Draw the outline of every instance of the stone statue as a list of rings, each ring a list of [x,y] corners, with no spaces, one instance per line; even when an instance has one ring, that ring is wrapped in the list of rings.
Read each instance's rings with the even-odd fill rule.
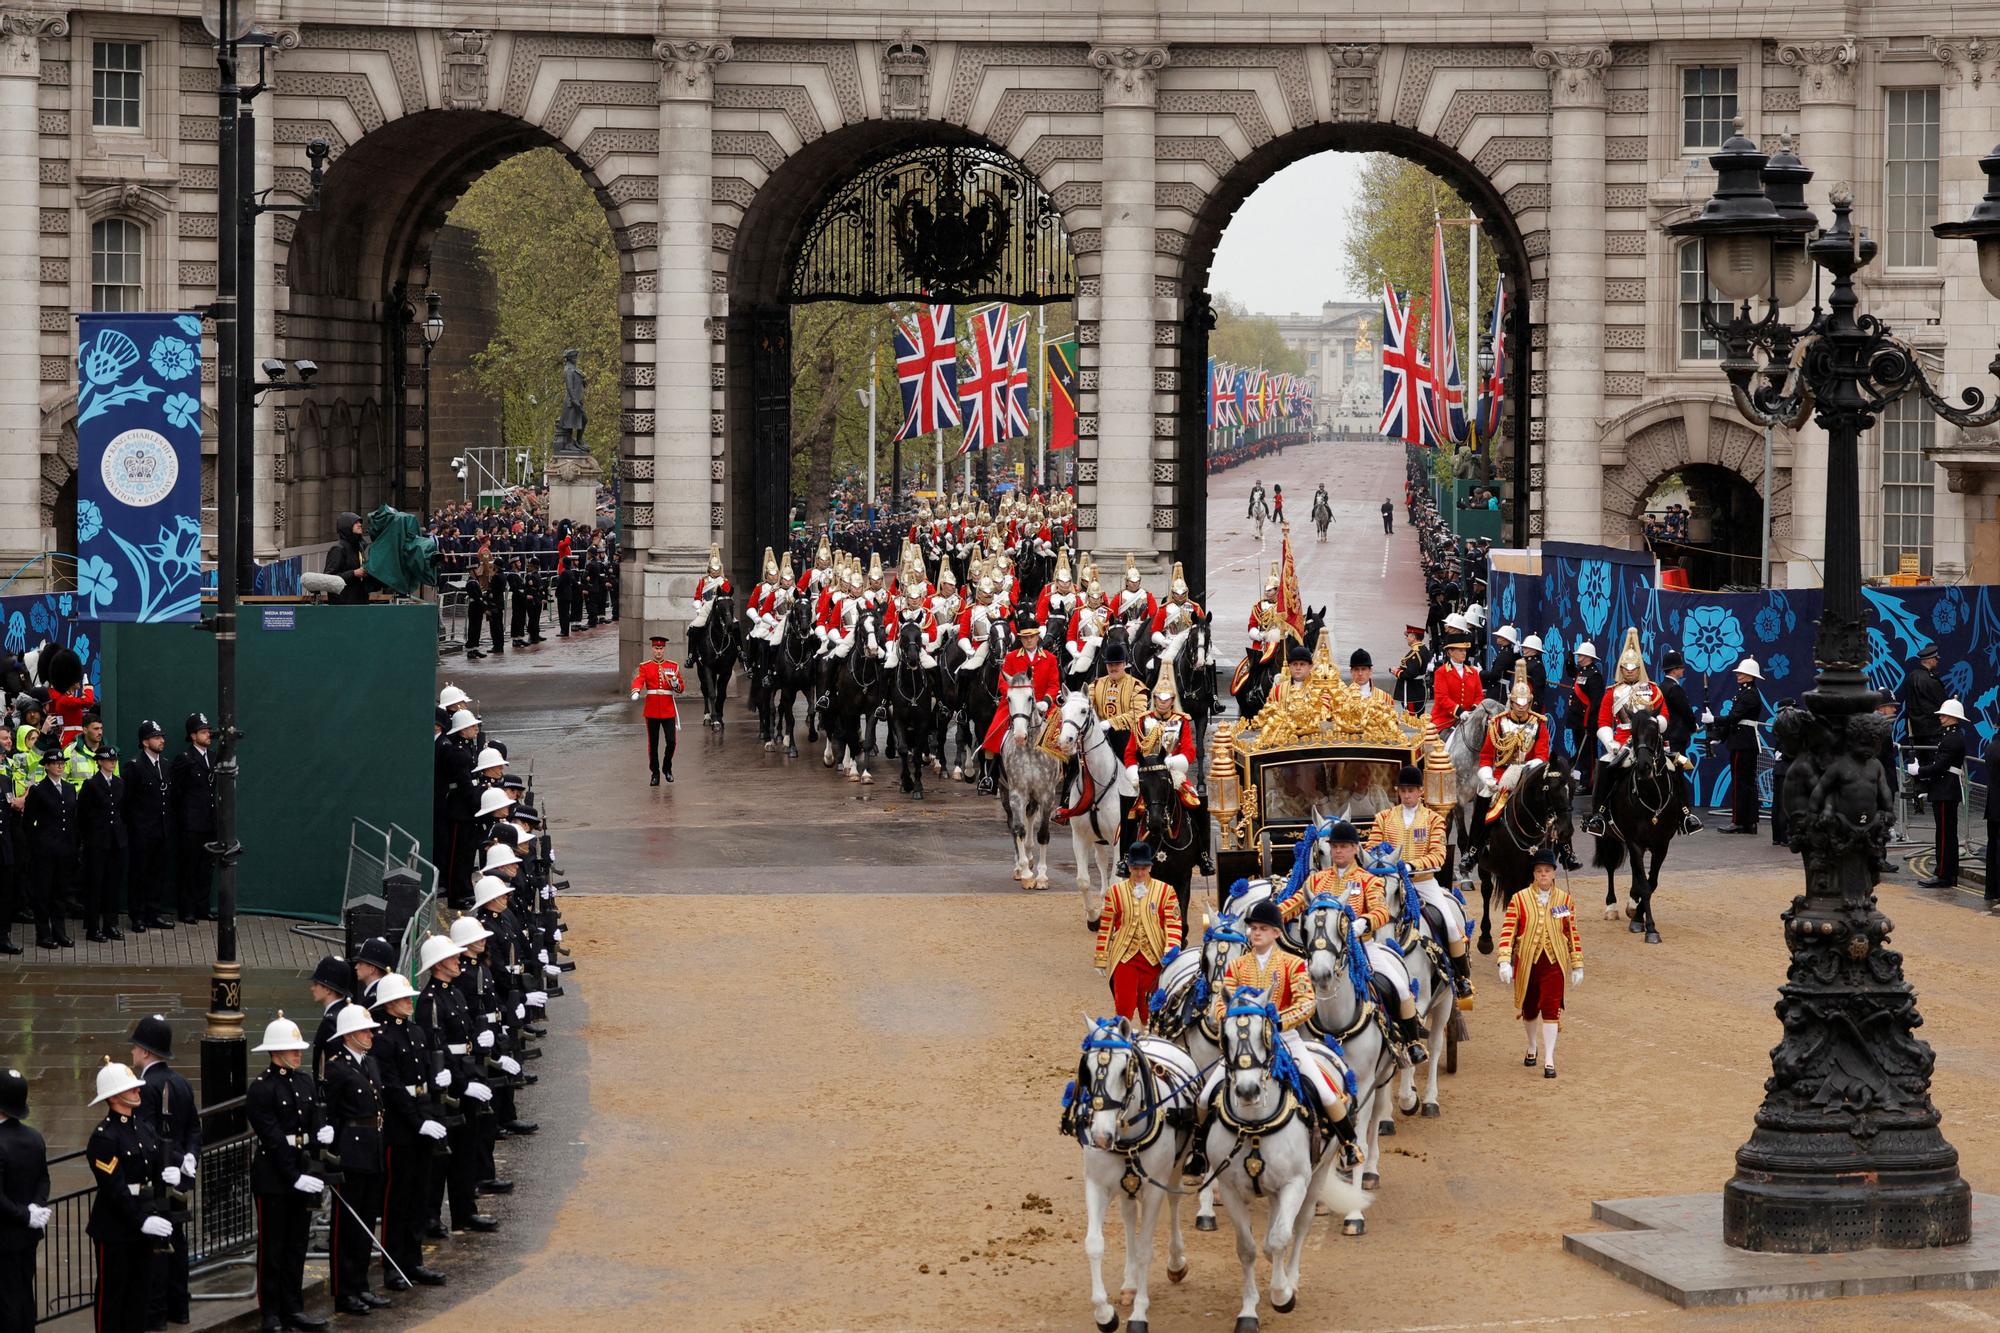
[[[572,347],[563,353],[564,401],[557,424],[551,451],[557,454],[583,454],[587,452],[583,439],[587,418],[584,406],[585,378],[577,365],[578,349]]]

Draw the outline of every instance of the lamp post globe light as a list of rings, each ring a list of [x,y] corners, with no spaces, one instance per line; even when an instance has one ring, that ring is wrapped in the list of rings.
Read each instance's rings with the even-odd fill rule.
[[[2000,421],[2000,405],[1975,388],[1949,403],[1930,383],[1913,348],[1879,320],[1859,312],[1853,277],[1876,256],[1876,244],[1851,226],[1851,192],[1835,187],[1832,225],[1822,230],[1802,199],[1811,173],[1785,145],[1767,159],[1739,130],[1712,159],[1719,183],[1699,216],[1664,230],[1700,241],[1708,277],[1733,306],[1726,322],[1703,310],[1703,326],[1724,348],[1723,366],[1738,410],[1756,425],[1797,427],[1813,419],[1828,435],[1824,608],[1815,643],[1817,687],[1772,723],[1778,745],[1796,756],[1786,781],[1789,843],[1804,861],[1806,886],[1781,916],[1791,964],[1776,1007],[1783,1029],[1754,1129],[1724,1190],[1724,1241],[1755,1252],[1804,1253],[1958,1245],[1971,1238],[1971,1195],[1930,1096],[1931,1048],[1914,1032],[1923,1022],[1874,894],[1891,823],[1888,787],[1874,758],[1892,722],[1872,712],[1883,698],[1867,681],[1868,646],[1861,596],[1858,448],[1860,437],[1893,402],[1916,393],[1936,415],[1965,429]],[[1934,234],[1978,243],[1982,283],[2000,299],[2000,148],[1981,161],[1990,188],[1968,221],[1935,225]],[[1807,322],[1790,326],[1781,316],[1812,295]]]

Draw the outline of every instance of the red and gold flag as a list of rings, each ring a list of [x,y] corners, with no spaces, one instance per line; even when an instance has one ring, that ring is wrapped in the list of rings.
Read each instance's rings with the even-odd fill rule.
[[[1280,569],[1279,615],[1286,627],[1288,637],[1303,642],[1305,623],[1305,608],[1296,573],[1293,553],[1289,539],[1289,523],[1283,526],[1282,550]]]

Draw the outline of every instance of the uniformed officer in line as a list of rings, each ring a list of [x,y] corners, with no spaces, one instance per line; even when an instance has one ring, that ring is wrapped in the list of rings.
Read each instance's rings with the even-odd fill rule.
[[[41,1134],[23,1123],[28,1115],[28,1084],[18,1069],[0,1070],[0,1329],[32,1329],[38,1315],[34,1289],[39,1245],[44,1237],[53,1212],[46,1206],[50,1191],[46,1146]]]
[[[12,731],[0,725],[0,957],[20,955],[24,950],[11,939],[12,926],[22,912],[28,910],[31,899],[25,882],[29,871],[20,856],[20,812],[16,809],[15,800],[24,798],[30,784],[25,759],[12,749]]]
[[[324,1083],[326,1058],[337,1048],[336,1024],[338,1012],[350,1003],[356,987],[354,970],[347,962],[329,954],[317,963],[308,986],[313,1000],[321,1005],[323,1012],[312,1046],[312,1072],[317,1083]]]
[[[444,1285],[446,1275],[423,1264],[423,1238],[435,1155],[447,1139],[447,1130],[438,1116],[431,1086],[431,1055],[427,1032],[410,1020],[416,991],[404,974],[391,970],[374,983],[371,1004],[379,1024],[371,1054],[380,1074],[385,1108],[383,1133],[387,1179],[381,1221],[385,1287],[392,1291],[407,1290],[411,1284]]]
[[[101,1333],[143,1333],[148,1323],[148,1282],[154,1250],[169,1244],[175,1228],[168,1215],[167,1188],[178,1188],[182,1178],[177,1164],[168,1165],[159,1139],[136,1115],[144,1085],[128,1066],[113,1063],[108,1056],[98,1073],[92,1106],[108,1104],[105,1116],[89,1138],[85,1154],[97,1186],[86,1230],[96,1248],[96,1329]]]
[[[172,812],[177,864],[176,884],[179,901],[179,921],[185,924],[216,920],[211,901],[213,864],[206,845],[213,838],[216,827],[216,792],[213,756],[210,747],[212,730],[204,714],[192,713],[183,721],[188,744],[169,767],[169,799]]]
[[[22,811],[33,904],[36,916],[36,946],[47,949],[76,947],[65,931],[61,905],[74,893],[77,853],[76,793],[64,779],[66,761],[63,752],[52,740],[39,752],[44,776],[29,788]]]
[[[175,925],[171,908],[172,865],[169,857],[171,820],[168,795],[168,767],[164,758],[165,738],[159,723],[147,718],[138,725],[138,751],[124,769],[124,816],[129,848],[128,874],[131,927],[135,934],[150,928],[172,929]]]
[[[462,948],[446,936],[428,935],[419,947],[419,970],[425,980],[415,1005],[414,1020],[427,1031],[432,1045],[443,1054],[442,1068],[451,1080],[446,1086],[459,1089],[465,1112],[461,1126],[448,1126],[449,1168],[433,1177],[426,1215],[434,1218],[447,1195],[451,1206],[451,1230],[497,1231],[498,1221],[475,1210],[481,1122],[491,1126],[492,1087],[477,1078],[469,1055],[474,1037],[464,994],[453,984],[460,970]]]
[[[79,788],[78,800],[86,938],[93,942],[106,942],[125,938],[116,925],[128,874],[128,837],[123,815],[125,784],[118,772],[118,751],[107,743],[94,750],[95,771]],[[72,768],[86,762],[80,757],[72,761]]]
[[[170,1065],[173,1044],[170,1026],[160,1014],[139,1019],[131,1036],[133,1066],[143,1081],[138,1116],[160,1141],[166,1164],[178,1168],[182,1177],[177,1189],[190,1190],[197,1171],[201,1144],[200,1118],[192,1087]],[[189,1256],[185,1226],[175,1226],[170,1249],[155,1253],[149,1285],[149,1323],[189,1322]]]
[[[309,1047],[298,1027],[280,1011],[265,1030],[263,1042],[253,1050],[269,1054],[270,1065],[251,1082],[246,1093],[246,1115],[255,1146],[250,1176],[256,1206],[258,1279],[257,1292],[263,1333],[276,1333],[283,1329],[318,1330],[327,1327],[326,1319],[305,1315],[302,1285],[311,1217],[325,1191],[324,1181],[316,1172],[311,1149],[318,1121],[316,1084],[301,1067]]]
[[[329,1262],[329,1282],[336,1312],[364,1316],[393,1302],[369,1289],[369,1271],[382,1201],[383,1169],[383,1099],[380,1075],[370,1054],[376,1022],[365,1009],[350,1003],[337,1012],[334,1033],[339,1047],[326,1058],[322,1095],[325,1122],[316,1133],[319,1143],[331,1149],[344,1179],[335,1187]]]
[[[376,1006],[376,988],[380,980],[397,969],[397,952],[385,937],[376,936],[364,940],[352,961],[359,1002],[372,1011]]]
[[[514,1136],[537,1133],[539,1125],[519,1118],[513,1093],[517,1082],[526,1080],[516,1054],[521,1046],[526,1014],[528,953],[526,937],[510,906],[510,878],[503,873],[485,876],[475,888],[475,915],[471,919],[487,936],[475,945],[459,938],[459,922],[453,923],[452,938],[465,948],[468,959],[480,965],[462,969],[460,981],[475,1015],[484,1013],[486,1022],[509,1049],[487,1051],[488,1073],[499,1076],[494,1103],[497,1130]],[[485,1193],[506,1193],[512,1188],[492,1188],[495,1179],[490,1173],[482,1181]]]

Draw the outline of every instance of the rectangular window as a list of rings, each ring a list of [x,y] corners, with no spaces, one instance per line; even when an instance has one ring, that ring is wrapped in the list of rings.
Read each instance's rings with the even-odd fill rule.
[[[118,312],[144,309],[143,288],[144,232],[138,224],[122,218],[111,218],[92,224],[92,310]]]
[[[1939,93],[1938,89],[1888,89],[1885,114],[1884,211],[1886,236],[1885,261],[1888,267],[1930,267],[1936,264],[1935,239],[1929,228],[1937,221],[1939,197]]]
[[[141,124],[141,90],[143,47],[141,43],[97,41],[93,45],[93,78],[92,111],[93,125],[102,128],[139,128]]]
[[[1687,242],[1679,248],[1678,322],[1680,360],[1685,361],[1719,360],[1722,354],[1719,343],[1703,330],[1701,318],[1702,294],[1701,246],[1699,242]],[[1707,292],[1710,317],[1718,322],[1726,322],[1730,315],[1729,305],[1711,283]]]
[[[1909,395],[1895,402],[1884,412],[1877,427],[1880,439],[1882,496],[1882,573],[1896,574],[1905,553],[1917,555],[1923,574],[1932,573],[1935,466],[1923,451],[1934,442],[1935,420],[1919,396]]]
[[[1737,88],[1737,71],[1735,67],[1699,66],[1682,69],[1682,91],[1683,149],[1715,149],[1720,147],[1730,134],[1738,111]]]

